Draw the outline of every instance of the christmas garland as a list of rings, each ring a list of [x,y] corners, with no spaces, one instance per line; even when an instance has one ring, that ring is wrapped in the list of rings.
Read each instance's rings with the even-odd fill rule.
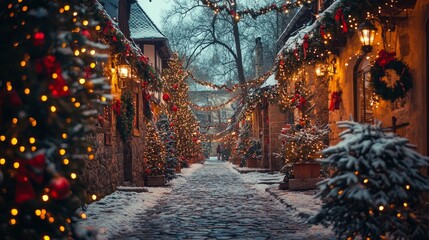
[[[113,106],[116,107],[119,105],[120,111],[114,110],[117,115],[117,117],[116,126],[122,141],[125,142],[128,140],[131,135],[133,127],[133,123],[135,112],[134,104],[133,103],[133,99],[130,91],[125,91],[121,96],[121,101],[115,101],[116,104]]]
[[[379,56],[376,60],[375,64],[371,67],[370,71],[371,75],[371,83],[374,89],[375,93],[385,100],[389,100],[392,102],[400,98],[404,98],[407,92],[413,85],[412,81],[412,77],[408,66],[405,62],[396,58],[394,52],[389,53],[383,50],[379,51]],[[394,83],[392,87],[389,87],[386,82],[381,79],[386,75],[386,70],[390,70],[388,69],[394,70],[400,78]]]

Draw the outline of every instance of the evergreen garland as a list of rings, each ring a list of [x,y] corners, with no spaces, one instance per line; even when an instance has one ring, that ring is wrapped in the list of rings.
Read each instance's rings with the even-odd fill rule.
[[[121,96],[121,103],[120,112],[117,116],[116,126],[122,141],[125,142],[128,140],[131,135],[133,127],[133,123],[135,112],[134,104],[132,95],[130,91],[125,91]]]

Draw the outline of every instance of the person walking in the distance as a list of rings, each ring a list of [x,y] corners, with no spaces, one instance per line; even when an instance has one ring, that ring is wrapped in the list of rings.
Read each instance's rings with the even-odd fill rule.
[[[217,157],[218,160],[221,160],[222,150],[222,148],[220,144],[219,143],[216,149]]]

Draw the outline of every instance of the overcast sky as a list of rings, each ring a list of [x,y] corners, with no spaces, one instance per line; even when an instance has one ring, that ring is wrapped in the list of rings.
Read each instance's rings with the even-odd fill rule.
[[[157,26],[159,28],[162,30],[162,25],[161,12],[164,10],[168,9],[168,4],[171,0],[150,0],[152,1],[146,0],[138,0],[139,3],[147,14],[148,14],[151,19]]]

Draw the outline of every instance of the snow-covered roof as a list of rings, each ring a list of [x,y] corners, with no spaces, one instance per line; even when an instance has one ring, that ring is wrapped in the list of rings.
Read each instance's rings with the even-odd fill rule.
[[[297,45],[302,45],[304,40],[303,39],[306,34],[308,34],[316,29],[320,26],[321,22],[325,17],[328,14],[333,14],[343,0],[338,0],[334,2],[326,9],[326,10],[322,12],[316,20],[311,25],[307,26],[302,29],[295,35],[291,37],[286,41],[284,45],[280,50],[278,54],[278,56],[282,54],[283,52],[288,51],[295,49]]]
[[[272,74],[271,74],[261,86],[260,88],[268,87],[273,86],[274,86],[278,83],[277,82],[275,78],[275,75],[277,74],[274,73]]]
[[[152,21],[140,5],[136,1],[136,3],[131,4],[131,8],[129,22],[130,33],[132,38],[138,40],[146,39],[155,40],[168,40],[165,36]]]

